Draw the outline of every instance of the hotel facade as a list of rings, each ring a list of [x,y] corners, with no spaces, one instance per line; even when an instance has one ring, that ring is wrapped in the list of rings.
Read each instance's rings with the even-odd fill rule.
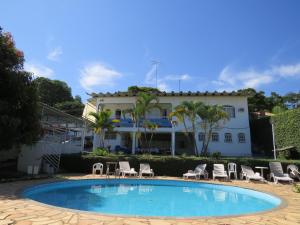
[[[211,105],[221,105],[229,116],[229,120],[221,124],[218,128],[213,131],[208,149],[209,153],[216,152],[220,152],[225,156],[251,156],[251,143],[249,122],[247,97],[237,92],[181,92],[177,93],[173,92],[168,93],[164,92],[155,93],[159,99],[160,109],[152,109],[146,116],[147,120],[157,125],[156,130],[145,130],[142,123],[136,126],[129,114],[123,113],[126,109],[132,108],[136,105],[137,94],[128,92],[117,92],[115,93],[104,93],[94,94],[86,105],[83,113],[83,117],[88,120],[93,121],[89,113],[98,111],[103,107],[110,110],[112,113],[111,120],[115,119],[119,121],[112,132],[105,133],[105,146],[112,151],[122,150],[135,154],[143,150],[146,146],[140,146],[135,137],[138,131],[142,132],[146,131],[147,135],[152,135],[151,147],[146,150],[150,152],[155,153],[177,155],[188,154],[194,154],[194,147],[188,139],[183,124],[176,121],[176,117],[168,118],[169,113],[173,111],[176,107],[184,101],[199,101]],[[196,134],[196,143],[199,151],[201,151],[204,133],[200,126],[201,120],[198,120],[199,125]],[[100,146],[100,140],[98,135],[94,134],[93,143],[94,148]],[[186,121],[187,127],[191,127],[190,121]]]

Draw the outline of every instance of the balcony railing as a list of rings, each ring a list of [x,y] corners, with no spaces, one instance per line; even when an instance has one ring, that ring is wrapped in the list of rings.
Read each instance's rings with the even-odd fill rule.
[[[172,126],[171,122],[166,118],[150,118],[152,119],[147,119],[147,121],[154,124],[158,126],[158,128],[171,128]],[[117,127],[133,127],[134,125],[134,121],[133,123],[132,119],[118,119],[119,121],[118,123],[114,123],[114,126]],[[145,120],[143,119],[139,121],[139,127],[143,127],[145,124]],[[112,120],[114,120],[113,118]]]

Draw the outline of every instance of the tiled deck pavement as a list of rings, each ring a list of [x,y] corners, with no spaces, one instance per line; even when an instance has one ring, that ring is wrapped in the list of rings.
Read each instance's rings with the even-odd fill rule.
[[[33,201],[20,198],[17,194],[24,187],[35,184],[49,182],[50,180],[34,180],[30,181],[23,181],[0,184],[0,224],[34,225],[49,224],[55,225],[64,224],[79,224],[83,225],[90,224],[115,225],[127,224],[138,225],[170,225],[175,224],[182,225],[195,224],[230,225],[250,224],[255,225],[259,224],[272,225],[293,225],[300,224],[300,194],[294,193],[291,185],[283,185],[248,183],[243,181],[223,182],[221,184],[227,184],[250,188],[275,194],[282,198],[286,201],[286,205],[281,208],[270,212],[236,217],[209,218],[191,219],[170,219],[126,217],[109,216],[71,210],[58,208],[41,204]],[[67,179],[83,179],[99,177],[100,176],[85,175],[87,176],[68,176]],[[167,179],[165,177],[161,179]]]

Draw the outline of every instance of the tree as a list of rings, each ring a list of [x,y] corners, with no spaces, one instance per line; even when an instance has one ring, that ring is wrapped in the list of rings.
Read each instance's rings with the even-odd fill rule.
[[[287,109],[284,107],[277,105],[278,106],[274,106],[272,110],[273,115],[274,114],[277,114],[285,112]]]
[[[55,104],[54,107],[64,112],[72,115],[77,117],[81,117],[84,109],[84,104],[83,104],[80,102],[75,100],[73,101],[67,101]]]
[[[224,123],[229,119],[229,115],[224,111],[222,106],[216,105],[210,106],[212,105],[204,105],[197,111],[197,115],[201,118],[201,121],[200,126],[204,132],[204,139],[202,143],[202,150],[201,152],[204,156],[208,154],[208,147],[211,139],[212,133],[214,129],[219,129],[220,127],[220,123]]]
[[[71,89],[65,82],[58,80],[52,80],[47,78],[41,77],[39,77],[34,80],[34,82],[37,86],[38,93],[40,101],[51,106],[55,106],[55,104],[64,102],[69,101],[73,101],[73,98],[71,93]]]
[[[248,96],[248,108],[250,113],[259,111],[270,110],[267,101],[264,91],[256,92],[256,90],[252,88],[248,88],[246,89],[238,90],[238,93]]]
[[[24,57],[22,52],[16,48],[11,34],[3,32],[0,26],[0,150],[6,150],[18,145],[27,144],[31,144],[39,139],[41,132],[41,128],[39,120],[39,112],[37,90],[31,74],[23,70]]]
[[[198,114],[200,110],[204,107],[204,104],[201,102],[188,101],[184,101],[179,105],[175,107],[175,111],[170,114],[171,117],[174,116],[181,122],[183,123],[185,129],[185,133],[186,135],[193,144],[194,148],[195,155],[199,155],[197,144],[196,134],[197,128],[197,124],[199,120],[200,119]],[[186,120],[190,120],[191,125],[189,128],[187,125]],[[190,137],[189,132],[193,133],[192,134],[192,137]]]
[[[151,87],[143,87],[135,86],[131,86],[127,88],[128,92],[131,92],[137,94],[141,92],[148,93],[159,93],[160,91],[159,89]]]
[[[148,147],[149,145],[149,143],[147,137],[147,123],[149,123],[149,122],[146,117],[147,113],[151,112],[151,110],[156,109],[161,109],[160,105],[159,104],[159,100],[157,96],[155,95],[143,92],[140,92],[136,101],[136,106],[138,114],[140,119],[143,119],[144,135],[145,142]],[[149,149],[148,149],[149,151],[151,150]]]
[[[284,102],[296,103],[300,101],[300,92],[296,93],[294,92],[291,92],[287,93],[287,94],[283,96]]]
[[[284,104],[284,100],[282,96],[281,96],[275,92],[271,92],[271,95],[268,97],[266,97],[266,101],[268,106],[268,111],[272,111],[275,106],[277,106],[281,108],[285,108]]]
[[[110,132],[114,129],[113,124],[114,123],[119,121],[112,121],[110,118],[112,114],[113,113],[109,110],[104,110],[104,107],[101,107],[99,112],[90,112],[89,116],[90,114],[95,119],[94,123],[90,124],[93,129],[95,134],[99,135],[100,139],[100,147],[103,148],[104,148],[105,133],[106,131]]]
[[[135,106],[132,108],[127,109],[123,111],[123,115],[127,114],[126,113],[130,114],[131,118],[133,121],[135,125],[136,128],[137,126],[136,138],[142,147],[142,140],[141,136],[140,127],[141,123],[143,123],[145,144],[149,147],[149,143],[147,137],[147,126],[150,122],[148,121],[146,117],[147,113],[156,108],[160,109],[158,97],[155,95],[143,92],[139,92],[138,95]],[[153,128],[151,125],[151,132],[153,132]],[[152,134],[151,139],[151,141],[153,136]]]

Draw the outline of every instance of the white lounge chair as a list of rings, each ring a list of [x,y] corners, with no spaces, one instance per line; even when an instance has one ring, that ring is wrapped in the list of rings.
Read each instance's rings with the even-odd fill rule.
[[[291,164],[287,166],[287,171],[290,177],[294,179],[298,179],[300,182],[300,173],[298,167],[295,165]]]
[[[285,181],[291,183],[293,183],[293,179],[289,177],[289,175],[283,172],[282,166],[280,162],[269,162],[270,172],[270,178],[272,181],[272,178],[277,185],[278,181]]]
[[[208,178],[208,174],[206,170],[206,164],[200,164],[194,169],[196,170],[188,170],[188,172],[184,174],[183,173],[183,178],[189,179],[190,178],[198,178],[200,179],[202,175],[206,180]]]
[[[213,176],[213,180],[215,180],[215,178],[225,178],[223,179],[228,180],[228,177],[227,172],[224,167],[224,164],[214,164]]]
[[[92,172],[94,174],[98,173],[97,172],[98,170],[101,176],[103,173],[103,164],[101,163],[96,163],[93,165]]]
[[[137,176],[138,173],[136,172],[134,168],[130,168],[129,162],[127,161],[120,161],[119,163],[119,167],[121,176],[125,177],[125,175],[133,176]]]
[[[241,171],[242,169],[241,175],[241,179],[243,179],[245,177],[248,182],[251,180],[261,181],[263,182],[266,180],[258,173],[254,173],[253,169],[251,167],[243,165],[241,165]]]
[[[144,173],[145,174],[148,175],[152,177],[154,176],[154,171],[151,169],[149,164],[147,163],[140,163],[140,165],[139,176],[142,177]]]

